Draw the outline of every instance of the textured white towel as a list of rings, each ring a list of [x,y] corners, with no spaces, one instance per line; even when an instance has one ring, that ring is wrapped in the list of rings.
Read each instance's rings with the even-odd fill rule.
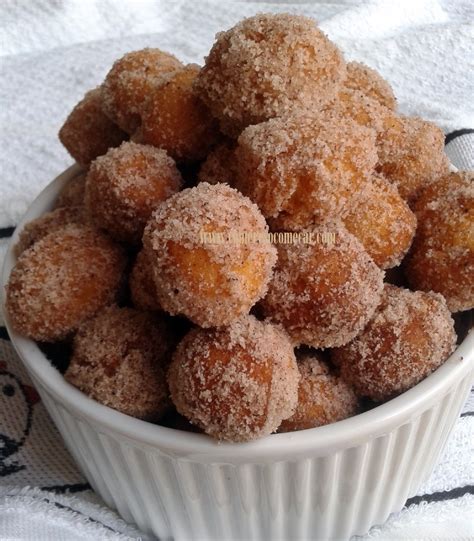
[[[242,17],[260,11],[271,10],[288,11],[311,15],[321,21],[321,26],[342,48],[349,59],[361,60],[378,69],[393,85],[402,111],[421,115],[440,124],[447,131],[474,126],[473,78],[474,54],[474,29],[466,22],[473,19],[471,2],[425,0],[369,1],[364,3],[348,1],[284,4],[210,1],[112,1],[74,0],[63,2],[55,0],[17,0],[0,6],[1,81],[0,86],[0,150],[2,157],[2,180],[0,186],[0,228],[14,225],[37,193],[72,161],[56,139],[57,131],[71,108],[87,90],[100,84],[113,60],[128,50],[149,45],[171,50],[186,62],[202,62],[217,31],[230,26]]]
[[[1,169],[0,192],[0,228],[13,227],[36,194],[72,161],[55,137],[58,129],[72,106],[81,98],[85,91],[99,84],[114,59],[129,50],[153,45],[175,53],[186,62],[202,62],[216,32],[257,11],[287,11],[314,16],[329,35],[343,48],[347,58],[364,61],[377,69],[392,83],[403,112],[417,114],[439,123],[446,132],[474,127],[473,80],[473,3],[469,0],[397,0],[304,2],[267,4],[262,2],[64,0],[10,0],[0,5],[0,149]],[[102,506],[73,463],[14,352],[0,326],[0,391],[13,378],[19,387],[14,399],[0,397],[0,434],[9,438],[11,452],[0,460],[0,539],[38,540],[135,539],[141,534]],[[363,539],[444,540],[474,539],[474,444],[474,393],[458,421],[438,466],[407,509],[392,516],[384,526],[374,528]],[[462,168],[473,167],[473,135],[456,137],[445,147],[454,164]],[[0,238],[0,263],[8,240]]]

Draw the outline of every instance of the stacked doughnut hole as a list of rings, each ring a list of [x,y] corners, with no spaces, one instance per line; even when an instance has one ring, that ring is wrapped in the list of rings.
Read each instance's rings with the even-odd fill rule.
[[[188,428],[228,442],[243,442],[274,434],[310,429],[345,419],[405,392],[439,367],[456,347],[452,313],[474,309],[474,201],[472,172],[450,173],[441,129],[424,119],[401,115],[391,85],[375,70],[357,62],[348,62],[311,18],[286,14],[259,14],[218,34],[203,66],[184,64],[170,53],[151,48],[130,52],[114,63],[104,81],[80,100],[63,124],[58,137],[82,170],[63,186],[52,210],[25,226],[14,249],[18,259],[7,288],[7,313],[14,330],[41,343],[59,343],[73,350],[64,378],[95,400],[124,414],[181,430]]]

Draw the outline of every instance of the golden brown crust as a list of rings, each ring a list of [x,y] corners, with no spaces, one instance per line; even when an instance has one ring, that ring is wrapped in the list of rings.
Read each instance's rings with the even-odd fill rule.
[[[344,81],[344,87],[361,92],[369,98],[374,99],[382,105],[394,111],[397,105],[395,96],[389,83],[375,70],[362,63],[354,62],[349,62],[347,65],[347,75]]]
[[[278,249],[279,258],[267,295],[261,302],[265,316],[282,325],[289,334],[295,345],[304,344],[319,348],[333,347],[346,344],[362,330],[373,314],[379,302],[383,284],[383,273],[368,255],[358,240],[354,237],[340,224],[327,224],[318,229],[313,229],[312,233],[321,235],[333,234],[335,240],[333,244],[321,242],[310,244],[279,244]]]
[[[315,111],[334,96],[345,75],[345,63],[339,50],[317,27],[314,20],[306,17],[287,14],[260,14],[241,21],[228,31],[219,33],[196,82],[196,88],[214,116],[220,120],[222,131],[234,138],[247,126],[261,122],[273,117],[285,115],[293,108],[310,108]]]
[[[117,146],[126,139],[126,134],[104,114],[101,108],[101,92],[99,87],[86,93],[80,102],[72,110],[59,132],[59,139],[72,157],[81,165],[85,167],[97,157],[106,153],[109,148]]]
[[[240,193],[224,184],[209,185],[201,182],[197,187],[184,190],[168,199],[156,210],[145,231],[143,239],[145,249],[152,264],[159,302],[172,315],[183,314],[196,324],[205,327],[226,325],[248,312],[255,302],[265,294],[276,258],[276,249],[268,242],[249,241],[242,243],[233,239],[231,235],[244,233],[262,235],[269,230],[258,208]],[[222,236],[222,242],[217,239],[203,238],[203,234],[217,234]]]
[[[201,164],[198,175],[199,182],[206,182],[210,184],[226,183],[232,186],[235,184],[235,143],[225,142],[215,147],[207,156],[205,161]]]
[[[331,351],[332,356],[340,366],[343,379],[353,386],[359,396],[368,397],[376,401],[384,401],[411,388],[441,365],[455,348],[456,338],[452,319],[442,296],[435,293],[416,292],[386,284],[382,300],[374,316],[361,334],[346,346]]]
[[[399,117],[393,116],[382,137],[378,138],[378,151],[379,159],[377,167],[377,171],[381,173],[398,188],[400,195],[410,203],[414,201],[420,192],[427,186],[448,172],[449,163],[444,151],[444,134],[441,129],[434,124],[417,117]]]
[[[65,338],[77,329],[80,324],[92,316],[105,306],[114,302],[121,285],[126,262],[123,250],[102,233],[88,226],[69,225],[44,237],[21,254],[11,274],[7,288],[6,306],[14,329],[32,339],[40,341],[56,341]]]
[[[220,440],[235,441],[246,441],[267,435],[277,430],[282,420],[292,415],[296,406],[299,376],[296,361],[290,341],[284,332],[276,326],[256,320],[253,316],[247,316],[227,327],[207,330],[201,329],[192,330],[178,346],[168,373],[168,380],[172,399],[178,411],[208,434]]]
[[[91,220],[97,226],[104,229],[115,239],[135,244],[140,241],[144,228],[154,209],[163,201],[181,189],[183,181],[175,163],[164,150],[147,145],[141,145],[131,142],[126,142],[116,149],[112,149],[92,163],[87,176],[85,195],[85,205]]]
[[[145,250],[142,249],[138,254],[134,263],[129,280],[130,293],[132,302],[135,308],[146,311],[161,311],[162,309],[157,296],[156,287],[153,276],[153,269]]]
[[[236,153],[236,177],[235,186],[258,205],[265,217],[270,218],[272,230],[297,230],[344,215],[358,192],[369,179],[377,160],[374,131],[329,111],[314,117],[303,111],[286,118],[276,118],[260,124],[246,128],[239,138]]]
[[[84,171],[75,176],[66,183],[60,192],[54,204],[54,208],[84,206],[84,201],[85,187],[87,171]]]
[[[152,421],[157,421],[169,406],[168,391],[164,369],[170,342],[168,329],[163,320],[155,314],[140,312],[131,308],[120,308],[112,306],[103,310],[92,319],[81,325],[74,339],[73,353],[70,364],[65,374],[65,379],[95,400],[128,415]]]
[[[181,68],[182,64],[177,58],[170,54],[155,48],[147,48],[130,52],[116,61],[106,77],[101,89],[102,107],[105,113],[127,133],[133,134],[141,122],[141,114],[157,80],[166,74]]]
[[[473,172],[462,172],[449,174],[428,187],[415,204],[419,224],[410,254],[405,261],[405,272],[411,286],[426,291],[434,291],[442,294],[446,299],[449,309],[453,312],[468,310],[474,308],[474,186]]]
[[[24,251],[36,242],[50,233],[58,230],[68,225],[82,225],[86,224],[87,220],[83,206],[77,206],[75,207],[61,207],[45,214],[34,220],[26,224],[20,234],[18,242],[15,246],[14,250],[17,257]]]
[[[358,400],[352,388],[337,376],[331,373],[319,354],[313,353],[298,358],[298,367],[300,374],[300,381],[298,391],[298,402],[296,410],[292,416],[281,423],[279,432],[288,432],[313,428],[336,422],[355,415],[358,409]]]
[[[168,154],[178,161],[190,162],[203,159],[219,138],[218,125],[193,89],[193,84],[199,72],[199,66],[191,64],[179,70],[168,74],[154,84],[152,93],[143,108],[141,118],[142,124],[133,137],[134,141],[152,145],[166,150]]]
[[[380,175],[374,175],[362,193],[359,202],[352,207],[348,214],[343,220],[344,224],[350,233],[357,237],[377,265],[383,269],[391,268],[399,265],[411,245],[416,229],[416,217],[407,204],[400,196],[396,188]]]

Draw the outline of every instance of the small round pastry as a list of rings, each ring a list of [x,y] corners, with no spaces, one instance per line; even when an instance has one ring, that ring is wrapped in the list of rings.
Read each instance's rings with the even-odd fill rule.
[[[168,381],[172,400],[179,412],[209,435],[219,440],[238,442],[248,441],[268,435],[277,430],[282,420],[292,416],[297,404],[299,373],[292,346],[286,334],[278,327],[266,322],[260,322],[252,316],[246,316],[227,327],[216,329],[192,329],[176,348],[168,374]]]
[[[199,66],[191,64],[181,69],[164,76],[154,85],[152,94],[143,108],[141,126],[133,137],[134,141],[152,145],[164,149],[177,161],[194,161],[203,159],[218,139],[218,127],[207,108],[197,96],[193,88],[193,84],[200,70]]]
[[[236,137],[247,126],[261,122],[273,117],[285,115],[291,109],[309,108],[316,110],[334,97],[345,76],[345,62],[339,50],[317,27],[314,20],[306,17],[287,14],[260,14],[243,20],[226,32],[219,33],[196,82],[198,92],[213,114],[220,121],[222,131],[232,137]]]
[[[441,293],[446,299],[449,309],[453,312],[468,310],[474,307],[474,185],[472,173],[459,172],[448,175],[427,188],[427,192],[422,194],[415,205],[419,224],[412,248],[405,262],[405,272],[409,283],[413,288]]]
[[[126,258],[121,247],[117,245],[104,234],[88,226],[70,225],[44,236],[21,254],[11,274],[7,288],[6,305],[13,328],[18,332],[34,340],[52,342],[64,339],[78,328],[81,323],[94,315],[102,308],[114,302],[120,288],[126,263]]]
[[[382,105],[392,110],[396,110],[396,98],[389,83],[375,70],[362,63],[354,62],[349,62],[347,65],[347,75],[344,81],[344,87],[361,92],[370,98],[374,99]]]
[[[84,205],[85,187],[87,172],[83,172],[74,177],[66,183],[60,192],[54,204],[54,208],[69,207],[75,207]]]
[[[374,175],[361,195],[360,201],[351,208],[347,216],[343,218],[344,224],[349,232],[356,236],[377,265],[383,269],[394,267],[399,264],[408,250],[415,234],[417,219],[404,200],[400,196],[396,188],[380,175]]]
[[[85,195],[85,205],[92,221],[95,225],[107,231],[114,239],[135,244],[140,241],[145,225],[155,208],[164,200],[181,189],[182,178],[173,161],[164,150],[147,145],[141,145],[131,142],[125,142],[119,148],[110,150],[92,163],[87,176]]]
[[[436,293],[416,292],[386,284],[381,303],[374,316],[362,332],[351,342],[345,346],[332,350],[331,355],[340,367],[342,378],[353,386],[358,395],[377,401],[385,401],[411,388],[440,366],[455,348],[456,338],[453,322],[443,297]]]
[[[201,165],[198,175],[199,182],[206,182],[210,184],[226,183],[232,186],[234,184],[235,170],[235,144],[227,142],[220,144],[216,147],[207,155],[206,159]]]
[[[78,206],[76,207],[61,207],[49,212],[26,224],[20,234],[18,242],[15,246],[14,250],[17,257],[24,251],[30,247],[36,242],[50,233],[72,224],[78,225],[85,224],[86,220],[85,212],[83,207]]]
[[[74,338],[72,358],[64,377],[67,381],[98,402],[131,416],[150,421],[157,421],[169,407],[168,390],[166,380],[165,367],[168,354],[168,328],[160,316],[130,308],[120,308],[116,306],[111,306],[104,309],[92,319],[81,325]]]
[[[354,120],[359,125],[374,129],[377,135],[377,140],[384,135],[385,131],[392,121],[392,117],[396,114],[393,111],[381,104],[375,99],[365,94],[359,90],[350,89],[344,87],[338,92],[338,96],[323,109],[332,111],[342,117]]]
[[[297,230],[344,215],[359,192],[372,174],[377,158],[375,143],[375,134],[372,130],[340,116],[331,111],[316,116],[309,116],[305,113],[295,114],[287,118],[276,118],[260,124],[246,128],[239,138],[236,153],[236,172],[235,187],[256,203],[266,218],[271,218],[272,230]]]
[[[368,255],[359,241],[340,224],[329,224],[306,231],[312,235],[308,243],[278,244],[278,262],[266,296],[261,303],[264,315],[285,328],[295,345],[305,344],[317,348],[327,348],[346,344],[360,332],[371,318],[379,302],[383,286],[383,273]]]
[[[455,172],[451,172],[439,178],[424,189],[420,193],[412,205],[413,210],[417,216],[421,219],[425,213],[432,215],[437,212],[438,206],[436,202],[446,197],[449,197],[450,192],[455,193],[457,189],[467,188],[474,185],[474,171],[459,171]]]
[[[155,84],[163,75],[181,68],[182,64],[177,58],[170,54],[155,48],[145,48],[145,49],[129,52],[116,61],[106,77],[101,89],[102,108],[106,114],[128,134],[133,134],[140,124],[142,108],[152,93]]]
[[[162,311],[156,291],[156,287],[153,276],[153,269],[145,251],[142,249],[137,256],[132,269],[129,280],[129,284],[132,304],[135,308],[146,311]]]
[[[71,156],[82,166],[86,166],[97,157],[106,153],[109,148],[118,146],[126,138],[126,134],[104,114],[101,108],[101,102],[100,87],[86,93],[83,98],[74,108],[59,131],[59,139]]]
[[[298,368],[301,376],[298,391],[298,402],[295,413],[289,418],[282,421],[278,432],[289,432],[313,428],[336,422],[355,415],[358,409],[358,400],[352,388],[338,376],[331,374],[328,367],[319,354],[315,353],[298,357]]]
[[[400,195],[410,203],[414,201],[420,192],[431,183],[448,172],[449,163],[444,151],[444,132],[434,124],[416,117],[398,117],[393,115],[389,124],[383,134],[378,140],[378,148],[379,160],[376,169],[398,188]]]
[[[186,189],[165,201],[154,213],[145,230],[143,240],[153,271],[159,301],[163,309],[174,315],[181,314],[202,327],[227,325],[247,312],[266,292],[276,258],[276,248],[265,239],[269,229],[258,208],[239,192],[224,184],[209,185],[201,182],[197,187]]]

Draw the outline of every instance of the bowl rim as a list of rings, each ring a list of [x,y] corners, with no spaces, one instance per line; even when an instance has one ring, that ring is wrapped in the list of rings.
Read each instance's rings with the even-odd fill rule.
[[[12,344],[34,381],[66,409],[72,414],[93,424],[100,431],[126,439],[132,444],[136,441],[168,453],[176,454],[204,462],[213,461],[239,463],[245,463],[268,459],[275,460],[306,455],[317,456],[356,446],[360,443],[384,434],[418,416],[433,404],[441,400],[445,394],[474,368],[474,328],[470,329],[466,337],[444,364],[417,385],[393,399],[368,411],[329,425],[295,432],[274,434],[251,442],[241,443],[218,442],[205,434],[193,433],[157,425],[126,415],[94,401],[65,380],[63,376],[51,363],[35,342],[20,335],[13,330],[5,305],[5,288],[16,259],[13,250],[21,231],[26,223],[50,210],[61,188],[83,170],[75,163],[53,180],[34,200],[18,224],[9,242],[3,266],[0,286],[3,316]]]

